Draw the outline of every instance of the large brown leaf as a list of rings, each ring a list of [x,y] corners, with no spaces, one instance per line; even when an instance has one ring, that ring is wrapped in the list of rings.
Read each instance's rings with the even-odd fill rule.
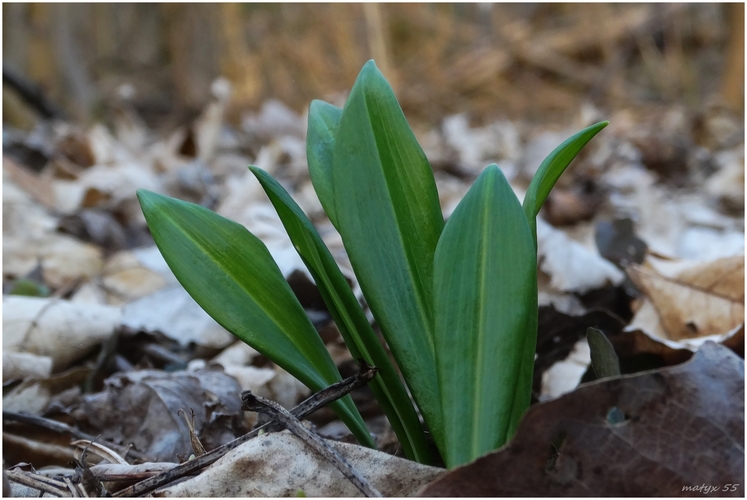
[[[698,351],[690,362],[671,368],[588,384],[556,400],[533,407],[525,416],[513,440],[505,447],[451,472],[427,486],[420,494],[426,496],[697,496],[707,493],[716,496],[744,496],[744,361],[725,347],[708,342]]]
[[[680,266],[674,272],[636,265],[630,266],[627,271],[631,279],[645,295],[646,298],[627,330],[639,329],[656,338],[673,341],[680,341],[712,335],[720,335],[734,330],[744,322],[744,255],[719,259],[711,262]]]

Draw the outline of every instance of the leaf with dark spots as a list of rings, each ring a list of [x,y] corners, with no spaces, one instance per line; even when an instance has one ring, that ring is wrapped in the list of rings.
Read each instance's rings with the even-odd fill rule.
[[[429,497],[456,496],[480,497],[523,496],[672,496],[744,496],[744,361],[725,347],[709,342],[704,345],[688,363],[670,368],[588,384],[558,399],[531,408],[524,417],[513,440],[502,449],[484,456],[465,466],[455,469],[422,490],[419,495]]]

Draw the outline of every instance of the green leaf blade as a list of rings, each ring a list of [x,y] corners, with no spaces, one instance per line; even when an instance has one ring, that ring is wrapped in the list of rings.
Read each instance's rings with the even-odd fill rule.
[[[286,370],[312,390],[317,391],[339,380],[340,376],[325,347],[264,244],[241,225],[226,219],[203,207],[140,189],[137,194],[146,220],[157,245],[167,263],[185,289],[201,307],[223,327]],[[373,442],[351,398],[347,397],[332,404],[334,409],[362,444],[373,447]]]
[[[312,184],[325,212],[332,223],[336,226],[332,180],[332,160],[335,140],[342,115],[342,109],[320,100],[313,100],[309,109],[307,133],[307,158]]]
[[[433,256],[443,223],[435,182],[431,168],[404,116],[391,88],[373,62],[369,61],[361,71],[343,110],[333,154],[333,185],[337,226],[354,270],[367,301],[396,359],[405,361],[399,364],[438,446],[443,442],[440,402],[435,374],[432,334],[432,278]]]
[[[596,375],[599,379],[611,377],[619,377],[621,374],[619,363],[619,359],[612,344],[607,337],[601,330],[591,327],[586,330],[587,336],[587,340],[590,346],[591,364]]]
[[[517,401],[528,398],[518,398],[516,393],[523,385],[527,363],[533,365],[533,354],[527,359],[526,343],[536,334],[536,308],[537,296],[536,273],[536,252],[526,219],[518,200],[498,167],[492,164],[481,174],[452,214],[443,231],[435,253],[434,285],[436,362],[441,393],[446,441],[446,463],[449,468],[466,463],[502,445],[510,436],[511,424]]]
[[[347,281],[335,262],[331,254],[311,222],[282,186],[267,173],[250,165],[251,170],[258,179],[276,210],[296,249],[312,275],[353,357],[357,359],[362,358],[379,369],[378,376],[368,384],[386,414],[408,457],[423,463],[432,461],[419,419],[406,390],[397,372],[360,306]]]
[[[531,182],[524,199],[523,207],[533,233],[536,247],[536,217],[550,192],[561,175],[585,145],[598,133],[609,124],[607,120],[590,126],[567,139],[545,158],[538,169]]]

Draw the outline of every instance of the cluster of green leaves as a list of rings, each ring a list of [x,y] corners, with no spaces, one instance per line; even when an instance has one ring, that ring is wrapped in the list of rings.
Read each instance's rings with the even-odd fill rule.
[[[608,123],[595,124],[565,141],[542,163],[529,188],[522,207],[499,168],[492,164],[483,171],[445,224],[432,169],[407,122],[391,88],[372,60],[362,68],[343,110],[318,100],[310,104],[307,151],[311,180],[326,213],[340,233],[361,289],[404,378],[391,362],[344,277],[310,220],[277,181],[257,167],[249,167],[266,191],[294,245],[312,275],[352,355],[380,368],[370,386],[409,457],[426,464],[432,461],[425,432],[408,389],[448,468],[460,465],[503,445],[512,435],[529,403],[537,329],[536,216],[556,180],[584,145]],[[217,322],[316,391],[341,378],[321,340],[262,242],[241,226],[202,207],[141,190],[137,195],[156,244],[181,284]],[[372,439],[349,396],[337,402],[334,409],[362,444],[372,446]]]

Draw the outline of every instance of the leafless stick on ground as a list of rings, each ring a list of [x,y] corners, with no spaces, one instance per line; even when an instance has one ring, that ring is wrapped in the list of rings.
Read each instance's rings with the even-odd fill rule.
[[[300,421],[284,408],[275,402],[252,394],[249,390],[242,394],[242,409],[265,414],[279,422],[311,448],[335,466],[343,475],[347,479],[367,497],[382,497],[381,493],[372,486],[338,451],[331,447],[319,436],[305,427]]]

